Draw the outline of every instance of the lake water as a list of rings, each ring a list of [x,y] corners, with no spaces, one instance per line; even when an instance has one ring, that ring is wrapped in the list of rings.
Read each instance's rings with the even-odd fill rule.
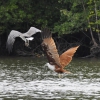
[[[48,68],[44,67],[44,64],[47,62],[45,58],[41,58],[25,57],[11,57],[5,58],[7,57],[3,57],[1,58],[0,59],[0,100],[42,100],[46,99],[46,100],[50,99],[55,100],[100,100],[100,59],[75,59],[75,57],[72,61],[66,68],[67,69],[73,73],[71,74],[65,74],[64,73],[63,78],[58,78],[58,74],[49,70]]]

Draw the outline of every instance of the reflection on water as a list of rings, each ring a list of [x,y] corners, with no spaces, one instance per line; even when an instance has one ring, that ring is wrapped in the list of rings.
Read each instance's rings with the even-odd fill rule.
[[[100,98],[100,66],[99,68],[100,64],[99,59],[86,59],[88,60],[80,59],[73,59],[73,61],[68,65],[67,69],[71,71],[74,74],[66,75],[68,74],[64,74],[62,79],[59,79],[57,73],[51,71],[43,66],[44,65],[46,61],[45,58],[20,57],[18,58],[0,58],[0,100],[31,100],[42,99],[50,99],[55,100],[53,99],[60,100],[96,100]]]

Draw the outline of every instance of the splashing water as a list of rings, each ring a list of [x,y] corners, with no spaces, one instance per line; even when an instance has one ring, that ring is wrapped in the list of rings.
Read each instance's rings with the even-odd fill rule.
[[[21,58],[12,58],[9,59],[5,58],[6,59],[2,58],[0,61],[0,100],[12,99],[25,100],[42,99],[46,99],[69,100],[85,99],[86,100],[92,99],[96,100],[100,98],[100,75],[99,64],[100,66],[99,60],[89,60],[79,59],[75,59],[70,63],[68,67],[65,67],[73,73],[68,75],[66,74],[63,75],[63,78],[59,79],[57,73],[51,71],[43,66],[46,62],[45,58],[35,59],[31,57],[29,58],[24,58],[19,57]]]

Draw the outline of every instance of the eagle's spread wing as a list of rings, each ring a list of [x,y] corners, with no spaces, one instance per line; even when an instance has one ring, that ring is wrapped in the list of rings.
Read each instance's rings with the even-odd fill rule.
[[[42,36],[43,42],[42,43],[42,47],[44,51],[46,54],[48,60],[50,64],[54,65],[58,65],[56,66],[61,67],[61,65],[58,52],[54,41],[52,38],[52,34],[51,33],[48,29],[44,29],[41,34]]]
[[[71,61],[74,54],[78,48],[80,46],[76,46],[76,47],[71,48],[66,51],[62,54],[60,56],[60,61],[63,68],[68,65]]]

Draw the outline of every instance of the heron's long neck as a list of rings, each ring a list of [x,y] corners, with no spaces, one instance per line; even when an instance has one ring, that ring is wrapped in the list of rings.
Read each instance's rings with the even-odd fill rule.
[[[50,63],[46,63],[46,67],[47,65],[49,69],[54,71],[55,69],[55,65],[51,65]]]

